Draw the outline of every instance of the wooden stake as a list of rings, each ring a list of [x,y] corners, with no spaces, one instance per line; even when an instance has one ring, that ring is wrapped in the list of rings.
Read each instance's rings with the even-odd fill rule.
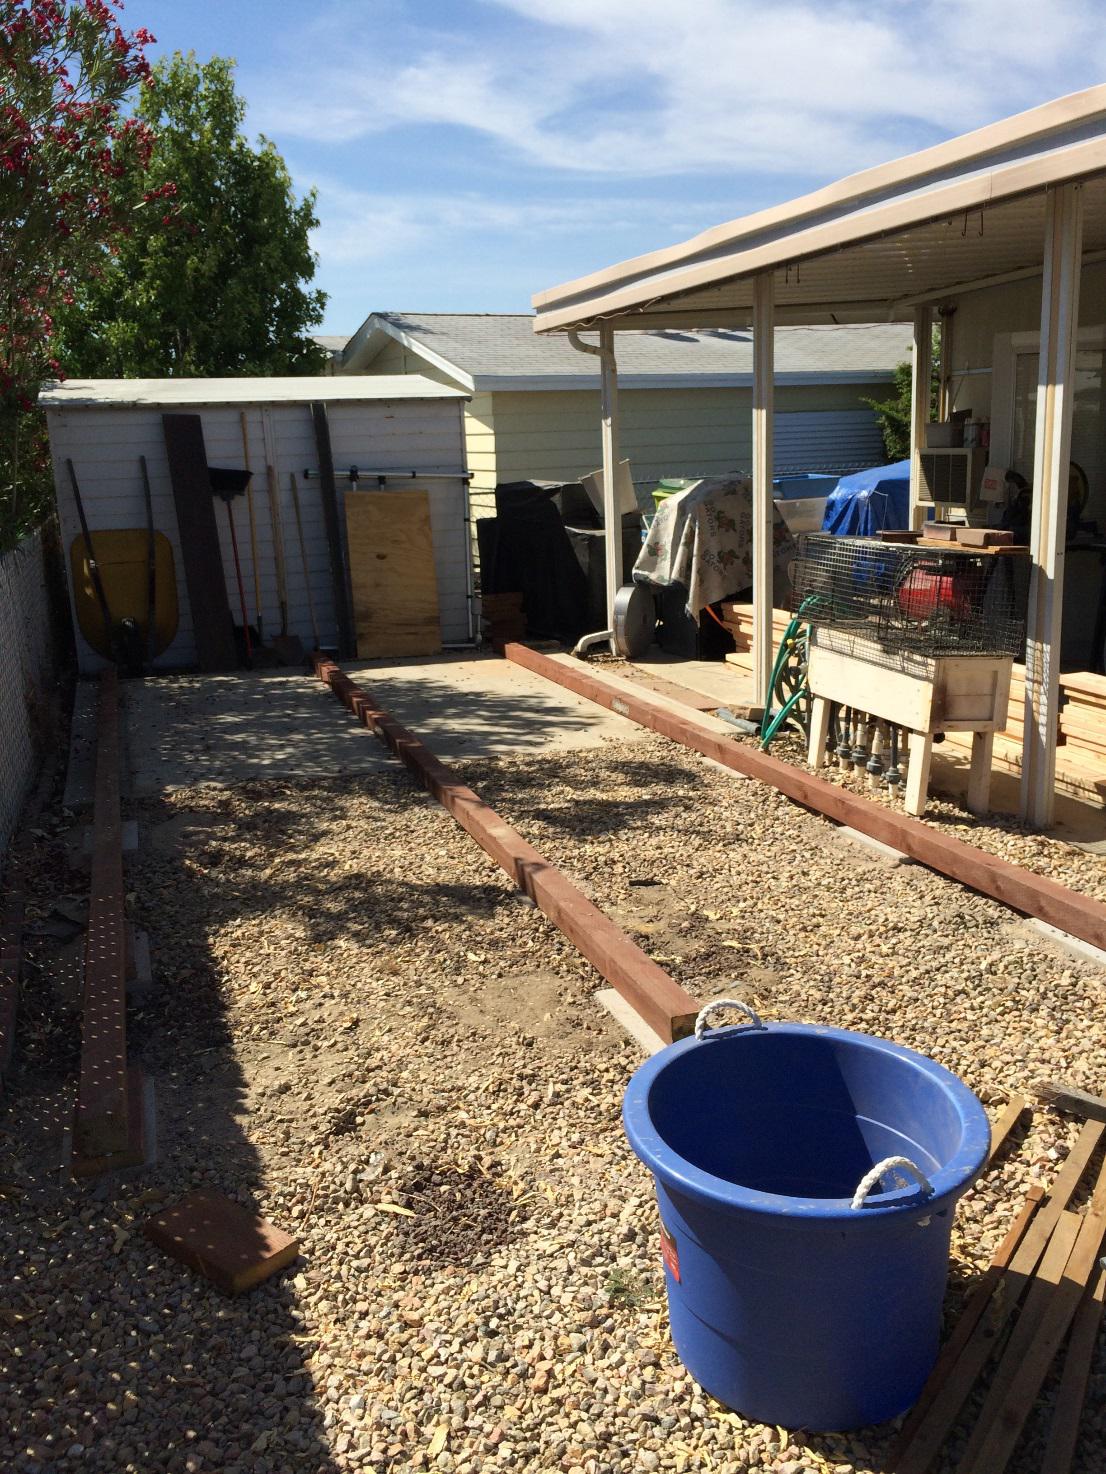
[[[1011,1450],[1056,1348],[1042,1362],[1044,1322],[1064,1277],[1085,1220],[1073,1212],[1062,1213],[996,1369],[989,1391],[958,1468],[958,1473],[1000,1474],[1008,1455],[995,1462],[995,1451],[1012,1428]],[[1023,1402],[1012,1402],[1012,1395],[1025,1384],[1027,1368],[1032,1388]]]
[[[1106,1164],[1103,1165],[1088,1212],[1081,1218],[1066,1213],[1062,1222],[1074,1216],[1077,1236],[1063,1272],[1051,1293],[1045,1291],[1042,1276],[1041,1299],[1043,1310],[1022,1336],[1024,1312],[1010,1341],[979,1421],[984,1434],[977,1442],[974,1436],[961,1466],[966,1474],[1002,1474],[1055,1356],[1063,1342],[1096,1267],[1106,1232]]]
[[[925,1474],[955,1422],[978,1377],[995,1348],[999,1331],[1015,1310],[1085,1170],[1106,1129],[1102,1124],[1087,1122],[1053,1184],[1047,1198],[1034,1217],[1006,1271],[1002,1298],[990,1301],[992,1315],[979,1320],[950,1373],[915,1430],[909,1445],[901,1450],[894,1474]]]
[[[1101,1270],[1092,1290],[1085,1295],[1075,1316],[1059,1388],[1054,1407],[1050,1435],[1042,1466],[1046,1474],[1068,1474],[1074,1457],[1090,1371],[1106,1300],[1106,1270]]]
[[[944,1344],[921,1395],[903,1424],[890,1459],[890,1466],[897,1469],[899,1456],[906,1451],[937,1395],[952,1373],[958,1359],[984,1312],[1044,1195],[1044,1189],[1036,1185],[1029,1190],[1026,1201],[982,1276],[968,1296],[950,1335]]]
[[[1014,1094],[1010,1099],[1001,1117],[992,1126],[988,1166],[992,1163],[1010,1135],[1019,1124],[1027,1109],[1027,1103],[1022,1096]]]
[[[1043,1081],[1035,1083],[1032,1088],[1042,1103],[1087,1119],[1106,1122],[1106,1098],[1090,1094],[1058,1082]]]

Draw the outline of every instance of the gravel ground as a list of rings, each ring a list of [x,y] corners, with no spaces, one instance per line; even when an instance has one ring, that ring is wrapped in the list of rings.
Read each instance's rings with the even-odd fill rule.
[[[960,804],[931,788],[925,814],[926,822],[970,844],[1054,880],[1078,892],[1106,902],[1106,858],[1082,850],[1066,842],[1033,831],[1013,815],[992,813],[984,817],[973,816]],[[850,767],[826,766],[818,773],[820,777],[893,808],[902,809],[901,798],[892,799],[885,788],[871,790],[866,775],[859,775]],[[805,767],[805,745],[795,736],[789,734],[777,739],[772,748],[773,754]]]
[[[0,1470],[334,1474],[348,1470],[745,1471],[884,1471],[889,1430],[812,1437],[747,1423],[700,1393],[678,1366],[668,1338],[651,1187],[620,1133],[620,1094],[640,1056],[591,1001],[596,975],[441,810],[398,772],[320,784],[266,782],[232,790],[193,789],[141,804],[142,850],[130,867],[133,912],[151,934],[158,989],[133,1012],[132,1049],[158,1083],[160,1160],[156,1169],[82,1188],[62,1185],[52,1165],[75,1059],[76,1031],[61,939],[41,937],[22,1015],[19,1071],[0,1114],[0,1192],[4,1193],[6,1286],[0,1296]],[[927,1051],[964,1076],[997,1109],[1009,1090],[1043,1074],[1101,1085],[1106,974],[1045,947],[1000,907],[916,867],[890,868],[832,837],[830,827],[760,785],[735,779],[659,739],[594,752],[466,764],[465,776],[688,986],[706,998],[736,989],[770,1015],[858,1027]],[[288,1275],[231,1302],[145,1244],[136,1229],[141,1217],[196,1185],[220,1186],[302,1236],[303,1257]],[[957,1229],[950,1311],[994,1248],[1031,1181],[1049,1179],[1074,1138],[1074,1125],[1041,1112],[1026,1140],[966,1199]],[[22,860],[39,920],[80,882],[63,871],[67,822],[63,815],[27,836]],[[1106,1361],[1098,1363],[1077,1470],[1106,1467]],[[1035,1418],[1011,1469],[1038,1469],[1043,1421]]]

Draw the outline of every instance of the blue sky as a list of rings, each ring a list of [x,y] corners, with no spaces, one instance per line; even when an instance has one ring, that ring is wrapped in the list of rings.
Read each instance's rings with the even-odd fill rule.
[[[226,0],[128,0],[124,20],[158,35],[155,53],[177,49],[234,56],[251,133],[266,132],[283,153],[299,189],[318,188],[317,281],[330,295],[324,330],[351,331],[373,310],[526,311],[532,293],[837,178],[1106,78],[1104,0],[779,0]]]

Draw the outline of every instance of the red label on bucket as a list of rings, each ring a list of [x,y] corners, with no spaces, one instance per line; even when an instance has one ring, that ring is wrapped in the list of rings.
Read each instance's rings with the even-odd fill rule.
[[[677,1246],[675,1238],[662,1222],[660,1226],[661,1251],[664,1265],[678,1284],[681,1280]]]

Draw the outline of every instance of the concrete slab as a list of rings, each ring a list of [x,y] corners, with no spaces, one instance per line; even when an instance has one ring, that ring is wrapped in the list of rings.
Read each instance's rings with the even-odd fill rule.
[[[387,711],[425,740],[438,756],[448,761],[468,755],[518,754],[575,750],[600,746],[610,741],[638,742],[649,736],[638,726],[496,655],[470,654],[395,661],[347,663],[342,667],[353,681],[371,691]]]
[[[647,1054],[655,1054],[667,1047],[663,1038],[650,1027],[625,998],[612,988],[598,990],[593,996],[596,1002],[607,1011]]]
[[[872,857],[877,859],[891,867],[914,863],[911,857],[902,851],[873,837],[859,831],[850,826],[843,825],[834,830],[834,837],[838,840],[857,846],[869,852]]]
[[[382,748],[334,709],[333,699],[325,688],[305,672],[243,673],[223,675],[171,676],[125,682],[120,686],[132,768],[133,790],[137,796],[205,784],[224,786],[269,778],[374,771],[398,766]]]
[[[1054,926],[1035,917],[1025,917],[1022,924],[1033,931],[1081,960],[1092,962],[1100,967],[1106,968],[1106,950],[1101,949]]]
[[[645,656],[634,661],[627,675],[635,668],[713,699],[717,706],[743,706],[754,702],[753,679],[721,660],[709,661],[682,658],[653,647]]]
[[[196,676],[172,676],[126,682],[121,687],[135,794],[139,796],[202,784],[229,785],[261,779],[397,769],[396,760],[336,706],[324,684],[302,672],[274,671]],[[424,738],[437,755],[448,761],[468,756],[566,750],[648,738],[642,728],[494,655],[469,654],[402,661],[356,663],[345,668],[350,677],[369,689],[396,718]]]

